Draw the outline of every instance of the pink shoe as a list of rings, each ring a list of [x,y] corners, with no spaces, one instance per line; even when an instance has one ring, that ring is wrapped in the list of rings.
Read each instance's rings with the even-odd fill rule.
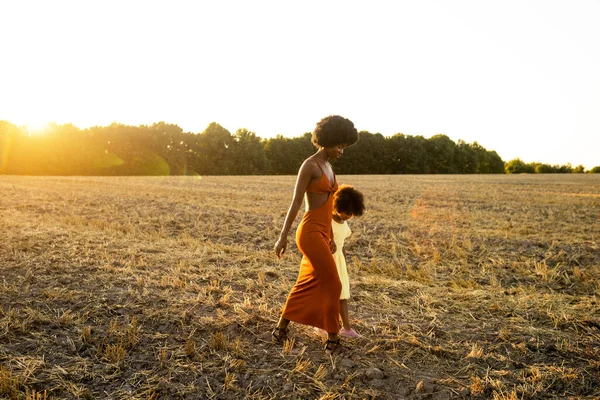
[[[353,328],[348,329],[342,328],[340,331],[340,335],[342,336],[356,338],[361,338],[362,336],[356,332]]]

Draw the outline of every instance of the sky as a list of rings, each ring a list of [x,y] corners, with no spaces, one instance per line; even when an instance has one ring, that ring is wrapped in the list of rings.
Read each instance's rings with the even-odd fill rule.
[[[211,121],[217,122],[232,132],[245,127],[265,139],[280,134],[291,138],[312,130],[319,119],[337,113],[351,119],[358,129],[389,136],[397,133],[428,136],[442,134],[496,151],[506,161],[519,157],[526,162],[600,166],[600,5],[600,1],[507,0],[331,1],[154,1],[148,0],[60,1],[0,0],[0,119],[34,128],[47,122],[72,123],[81,128],[115,122],[138,125],[162,121],[179,125],[184,131],[201,133]]]

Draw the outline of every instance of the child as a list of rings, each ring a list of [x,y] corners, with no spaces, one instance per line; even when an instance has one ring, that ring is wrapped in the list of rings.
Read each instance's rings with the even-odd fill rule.
[[[333,197],[333,204],[332,227],[333,238],[336,246],[336,251],[333,255],[337,268],[342,287],[340,299],[340,314],[342,321],[342,328],[340,331],[340,335],[348,337],[362,337],[352,327],[349,320],[348,307],[348,299],[350,298],[349,279],[346,265],[344,243],[345,239],[352,233],[346,221],[355,216],[362,216],[364,212],[364,199],[363,194],[349,185],[341,185],[335,193]]]

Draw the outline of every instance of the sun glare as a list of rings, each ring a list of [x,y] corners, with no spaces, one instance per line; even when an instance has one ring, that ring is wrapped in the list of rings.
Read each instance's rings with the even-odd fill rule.
[[[36,136],[43,135],[46,131],[48,126],[48,122],[35,121],[33,122],[28,122],[26,125],[29,136]]]

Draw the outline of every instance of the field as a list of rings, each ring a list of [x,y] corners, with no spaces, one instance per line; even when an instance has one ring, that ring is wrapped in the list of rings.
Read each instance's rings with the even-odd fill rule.
[[[280,346],[269,338],[287,294],[296,279],[300,258],[294,243],[280,263],[272,251],[291,198],[295,177],[0,177],[0,398],[19,399],[438,399],[465,398],[488,399],[599,398],[600,389],[600,174],[562,175],[442,176],[338,176],[339,183],[353,184],[366,195],[367,211],[363,217],[349,221],[354,232],[347,245],[351,286],[350,315],[363,338],[344,341],[343,353],[331,357],[324,353],[322,339],[308,327],[292,323],[292,340]]]

